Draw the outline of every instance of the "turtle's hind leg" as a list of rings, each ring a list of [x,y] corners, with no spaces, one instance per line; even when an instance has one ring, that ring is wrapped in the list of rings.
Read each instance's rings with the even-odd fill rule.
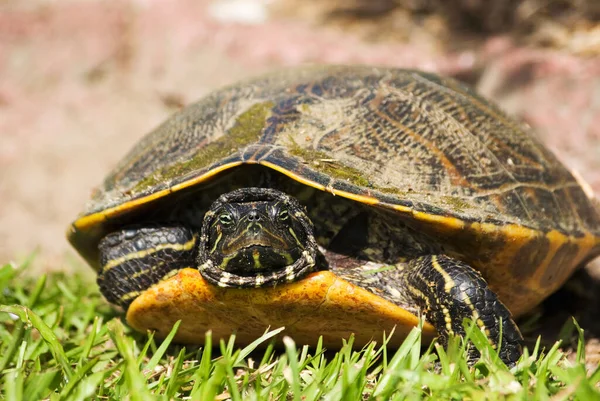
[[[403,276],[408,294],[425,314],[427,319],[436,329],[440,335],[442,344],[446,345],[450,333],[464,335],[463,320],[469,318],[485,331],[493,347],[499,350],[500,357],[508,365],[513,365],[522,354],[522,336],[509,311],[489,287],[479,272],[462,262],[444,255],[430,255],[411,259]],[[472,351],[472,358],[478,355],[476,351]]]
[[[101,270],[98,275],[97,280],[100,290],[108,301],[127,309],[130,303],[142,292],[154,284],[186,267],[195,267],[197,250],[197,235],[185,227],[173,226],[140,227],[134,226],[111,233],[101,240],[99,246]]]

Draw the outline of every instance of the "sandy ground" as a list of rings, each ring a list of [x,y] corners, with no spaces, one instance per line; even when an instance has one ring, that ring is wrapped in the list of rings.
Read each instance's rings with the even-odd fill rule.
[[[255,1],[242,16],[227,10],[224,2],[190,0],[86,1],[41,2],[13,0],[0,3],[0,262],[21,261],[35,250],[41,255],[33,261],[38,269],[66,269],[83,266],[64,238],[64,231],[108,170],[124,155],[131,145],[180,106],[190,103],[216,87],[281,66],[308,63],[363,63],[417,68],[453,75],[471,82],[484,94],[497,100],[505,109],[529,123],[568,166],[576,169],[596,193],[600,193],[600,59],[572,55],[567,52],[515,46],[507,37],[495,37],[478,46],[448,53],[437,46],[418,46],[390,41],[373,42],[334,25],[314,22],[304,17],[269,17]]]

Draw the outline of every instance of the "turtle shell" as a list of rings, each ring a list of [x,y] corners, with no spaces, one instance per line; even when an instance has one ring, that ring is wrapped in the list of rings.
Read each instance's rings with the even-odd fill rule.
[[[398,217],[453,249],[456,255],[481,271],[492,288],[517,317],[558,288],[578,266],[600,253],[600,215],[593,202],[572,174],[537,140],[530,130],[457,81],[418,71],[385,68],[328,66],[293,69],[271,74],[220,90],[180,111],[140,141],[106,179],[68,234],[73,245],[90,264],[97,267],[97,246],[101,237],[125,221],[132,221],[137,211],[150,209],[159,201],[167,201],[173,194],[206,183],[226,170],[243,169],[249,164],[258,164],[275,170],[303,184],[376,207],[394,210]]]

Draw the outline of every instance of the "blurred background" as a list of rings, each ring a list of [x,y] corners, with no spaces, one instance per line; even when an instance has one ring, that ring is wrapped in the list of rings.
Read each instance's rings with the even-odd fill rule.
[[[103,177],[137,140],[173,112],[218,87],[277,67],[307,63],[360,63],[416,68],[454,76],[475,86],[483,94],[497,101],[505,110],[530,124],[567,165],[580,173],[596,193],[600,193],[600,0],[587,0],[203,0],[66,0],[60,1],[0,0],[0,262],[21,261],[37,251],[33,264],[39,269],[67,269],[83,265],[64,239],[64,232]]]

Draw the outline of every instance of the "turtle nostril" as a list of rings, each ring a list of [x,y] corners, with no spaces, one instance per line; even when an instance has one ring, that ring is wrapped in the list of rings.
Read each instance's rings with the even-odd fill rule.
[[[260,216],[257,211],[253,210],[249,212],[248,216],[248,220],[254,222],[260,221]]]

